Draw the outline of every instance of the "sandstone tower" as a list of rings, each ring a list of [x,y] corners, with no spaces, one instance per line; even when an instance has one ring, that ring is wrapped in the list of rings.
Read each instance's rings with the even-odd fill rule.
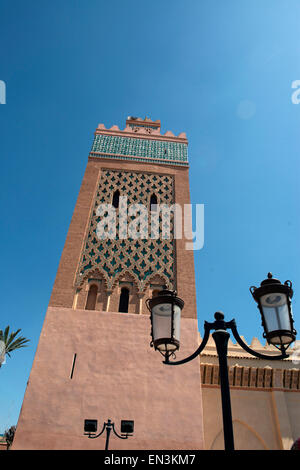
[[[109,449],[203,449],[202,405],[199,360],[182,367],[171,368],[163,365],[160,356],[150,348],[150,322],[145,300],[165,286],[175,290],[186,300],[181,324],[182,354],[188,355],[198,347],[193,250],[187,250],[184,229],[182,238],[174,236],[174,217],[171,213],[170,237],[150,237],[149,232],[149,219],[145,224],[141,215],[138,229],[143,235],[133,238],[127,230],[134,217],[130,209],[138,203],[154,213],[158,204],[183,206],[189,203],[188,144],[185,132],[175,136],[170,130],[162,135],[160,121],[128,117],[124,131],[113,125],[109,130],[101,123],[96,130],[85,173],[63,251],[21,410],[13,449],[103,449],[102,439],[88,439],[83,433],[84,419],[97,419],[100,425],[109,418],[118,426],[121,419],[130,419],[135,421],[135,435],[126,441],[111,437]],[[113,237],[99,238],[98,227],[102,219],[98,209],[105,204],[113,205],[117,216],[126,202],[127,227],[119,223]],[[165,223],[161,214],[157,223],[161,229]]]

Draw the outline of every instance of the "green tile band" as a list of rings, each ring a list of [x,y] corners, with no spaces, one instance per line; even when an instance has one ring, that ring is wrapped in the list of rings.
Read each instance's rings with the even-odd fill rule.
[[[187,144],[182,143],[145,139],[127,137],[104,135],[95,135],[91,151],[91,156],[97,156],[98,153],[109,154],[109,159],[114,155],[122,156],[128,159],[136,159],[140,157],[156,161],[160,160],[161,161],[180,164],[181,163],[188,164]],[[94,151],[96,154],[93,155]]]

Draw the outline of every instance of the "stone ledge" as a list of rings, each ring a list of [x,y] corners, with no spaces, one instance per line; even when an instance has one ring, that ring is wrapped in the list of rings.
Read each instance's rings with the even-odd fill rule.
[[[248,367],[236,365],[228,367],[230,386],[242,388],[261,389],[272,389],[288,391],[300,391],[300,370],[295,368],[293,369],[273,369],[269,366],[263,367]],[[219,366],[214,364],[207,364],[203,363],[200,365],[201,379],[202,385],[206,385],[219,386]]]

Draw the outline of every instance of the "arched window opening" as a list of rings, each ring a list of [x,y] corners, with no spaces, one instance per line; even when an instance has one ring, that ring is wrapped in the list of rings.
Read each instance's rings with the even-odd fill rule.
[[[89,289],[86,305],[85,309],[88,310],[95,310],[97,297],[98,289],[97,285],[93,284],[92,284]]]
[[[128,313],[129,299],[129,289],[125,287],[124,286],[121,290],[119,305],[119,312]]]
[[[157,203],[158,205],[157,196],[154,194],[152,194],[150,200],[150,211],[156,211],[157,209]]]
[[[112,202],[113,207],[117,209],[119,207],[119,203],[120,193],[118,189],[117,191],[115,191],[113,195]]]

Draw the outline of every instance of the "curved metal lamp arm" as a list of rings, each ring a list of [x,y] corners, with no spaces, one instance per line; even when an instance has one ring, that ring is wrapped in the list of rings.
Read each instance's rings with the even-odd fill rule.
[[[257,352],[252,349],[243,341],[238,333],[235,321],[233,319],[230,326],[230,327],[234,337],[239,345],[248,353],[261,359],[275,360],[279,360],[284,359],[289,357],[289,356],[284,350],[281,355],[274,355],[276,356],[263,354]]]
[[[274,360],[278,360],[285,359],[289,357],[285,350],[282,350],[282,354],[276,355],[269,355],[260,353],[250,348],[242,339],[238,333],[235,320],[234,319],[229,322],[225,322],[218,324],[218,322],[211,323],[205,322],[204,327],[205,330],[204,335],[202,342],[195,352],[186,358],[179,361],[170,361],[169,358],[170,356],[168,355],[163,363],[169,365],[178,365],[186,363],[192,360],[198,356],[202,352],[206,345],[208,341],[210,333],[212,329],[218,330],[220,328],[231,329],[233,335],[239,345],[247,352],[252,355],[261,359]]]
[[[94,439],[92,438],[97,438],[102,435],[106,427],[106,424],[108,423],[104,423],[103,426],[103,427],[99,434],[95,435],[93,435],[89,434],[88,437],[89,438]]]
[[[118,434],[115,429],[114,424],[113,422],[112,424],[112,428],[114,433],[118,438],[123,439],[127,439],[128,437],[127,433],[125,436],[123,436]]]
[[[167,356],[165,361],[163,361],[164,364],[171,365],[178,365],[186,363],[192,360],[200,354],[205,347],[208,341],[212,323],[205,322],[204,327],[205,330],[203,339],[200,345],[194,353],[183,360],[170,362],[169,360],[169,356]]]

